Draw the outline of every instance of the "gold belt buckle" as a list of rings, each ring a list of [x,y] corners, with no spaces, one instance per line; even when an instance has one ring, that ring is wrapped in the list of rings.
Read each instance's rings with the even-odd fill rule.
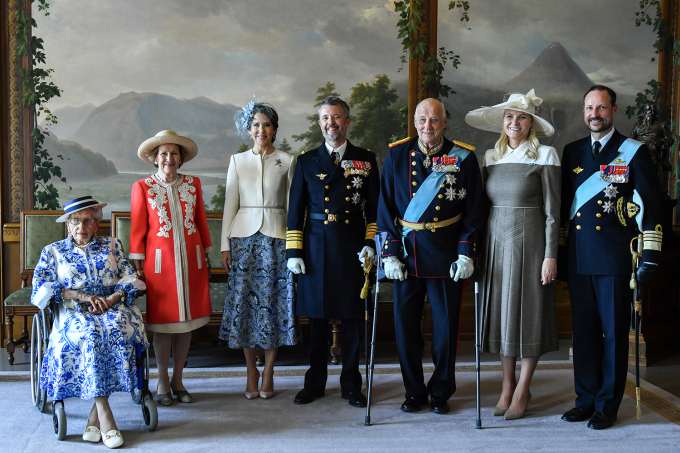
[[[336,214],[329,214],[331,213],[327,214],[327,220],[330,221],[336,221],[336,223],[338,219]]]
[[[424,228],[427,230],[432,231],[430,232],[435,232],[436,229],[435,226],[434,222],[427,222],[424,224]]]

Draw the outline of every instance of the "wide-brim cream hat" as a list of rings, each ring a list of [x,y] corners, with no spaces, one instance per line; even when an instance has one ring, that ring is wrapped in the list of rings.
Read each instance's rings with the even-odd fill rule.
[[[546,120],[537,115],[538,107],[544,100],[536,96],[533,88],[525,95],[517,93],[510,94],[505,102],[489,107],[482,107],[469,112],[465,118],[466,123],[471,126],[478,129],[499,133],[503,131],[503,118],[505,110],[509,109],[531,114],[534,120],[533,126],[537,137],[539,138],[552,136],[554,132],[554,127]]]
[[[154,149],[163,144],[176,144],[185,151],[185,157],[182,159],[184,164],[196,156],[198,151],[196,143],[187,137],[181,136],[170,130],[162,130],[153,137],[146,140],[138,147],[138,156],[147,163],[154,165],[150,159],[148,154]]]

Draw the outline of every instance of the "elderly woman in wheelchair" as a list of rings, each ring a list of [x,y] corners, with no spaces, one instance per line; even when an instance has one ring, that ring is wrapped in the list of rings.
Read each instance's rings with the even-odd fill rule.
[[[54,313],[54,322],[40,372],[40,386],[55,403],[55,421],[59,403],[63,414],[63,399],[71,397],[94,400],[83,437],[83,441],[96,442],[102,440],[107,447],[114,448],[123,445],[123,438],[117,426],[108,401],[109,395],[114,392],[135,392],[139,387],[140,374],[135,356],[137,345],[148,346],[141,313],[133,302],[138,293],[145,290],[145,285],[125,257],[120,241],[111,237],[95,235],[102,215],[102,207],[106,205],[88,197],[80,197],[65,204],[65,214],[56,221],[67,223],[69,238],[45,246],[34,272],[31,302],[42,310],[50,304]],[[145,412],[145,423],[149,415]]]

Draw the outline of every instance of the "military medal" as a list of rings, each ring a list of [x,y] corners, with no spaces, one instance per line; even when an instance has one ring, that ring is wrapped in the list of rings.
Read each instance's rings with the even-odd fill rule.
[[[605,197],[610,198],[616,198],[618,191],[618,190],[613,184],[609,184],[604,190]]]
[[[320,180],[326,179],[324,178],[328,175],[321,173],[323,174],[317,174],[316,176],[320,178]]]
[[[363,183],[363,180],[359,177],[357,176],[353,178],[352,183],[354,187],[354,188],[358,189],[362,187]]]
[[[465,188],[461,188],[458,192],[458,198],[459,200],[463,200],[466,196],[466,190]]]
[[[347,177],[351,175],[358,175],[366,177],[370,176],[371,163],[366,161],[348,160],[343,160],[340,165],[344,170],[344,176]]]
[[[425,168],[429,168],[431,165],[431,160],[429,155],[427,155],[422,164]]]
[[[352,197],[352,203],[355,204],[359,204],[361,201],[361,196],[359,192],[355,192]]]
[[[434,157],[433,159],[432,170],[436,172],[460,172],[460,161],[457,156],[445,156],[443,157]]]
[[[452,201],[456,198],[456,191],[454,188],[450,187],[446,189],[446,196],[447,200]]]
[[[445,180],[446,184],[451,185],[456,184],[456,176],[452,174],[448,174],[445,176]]]
[[[606,201],[602,206],[605,213],[609,213],[613,212],[614,208],[614,203],[610,201]]]
[[[610,165],[600,165],[600,175],[599,177],[601,181],[612,183],[628,183],[629,168],[628,166]]]

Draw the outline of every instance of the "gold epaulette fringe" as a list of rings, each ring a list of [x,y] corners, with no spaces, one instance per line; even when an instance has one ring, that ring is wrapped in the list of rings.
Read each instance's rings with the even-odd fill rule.
[[[398,145],[408,142],[410,139],[410,137],[406,137],[408,138],[405,138],[395,142],[389,144],[390,149],[391,148]]]

